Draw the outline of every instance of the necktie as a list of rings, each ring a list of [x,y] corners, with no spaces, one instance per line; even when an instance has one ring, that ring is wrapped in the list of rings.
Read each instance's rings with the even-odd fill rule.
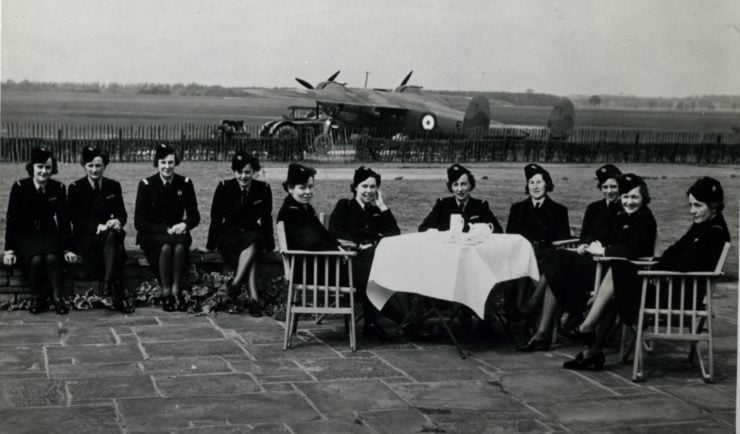
[[[458,208],[461,214],[464,212],[464,204],[462,203],[458,203]]]
[[[100,191],[100,181],[96,181],[94,184],[94,189],[96,193],[99,193]]]

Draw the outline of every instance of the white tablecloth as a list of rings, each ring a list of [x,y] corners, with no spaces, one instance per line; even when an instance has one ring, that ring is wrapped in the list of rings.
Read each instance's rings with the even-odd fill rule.
[[[472,245],[449,241],[449,233],[441,232],[435,237],[420,232],[385,238],[377,246],[368,282],[367,293],[369,300],[380,310],[395,292],[413,293],[463,304],[471,308],[479,317],[483,318],[485,305],[489,293],[497,283],[527,276],[536,281],[540,278],[537,261],[530,243],[518,234],[492,234],[481,243]]]

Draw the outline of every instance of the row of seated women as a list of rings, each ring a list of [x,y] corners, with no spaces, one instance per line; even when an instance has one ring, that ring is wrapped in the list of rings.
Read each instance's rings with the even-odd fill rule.
[[[657,226],[649,206],[650,199],[646,183],[634,174],[622,175],[617,168],[609,164],[596,170],[598,185],[605,198],[588,205],[584,219],[577,252],[554,249],[552,242],[571,237],[567,208],[553,201],[547,194],[555,188],[550,174],[538,164],[528,164],[524,169],[526,199],[511,206],[505,231],[520,234],[531,242],[544,275],[533,293],[515,287],[510,316],[529,317],[541,313],[538,330],[520,351],[549,350],[548,330],[559,305],[572,318],[582,318],[596,269],[589,256],[602,255],[634,258],[653,255]],[[61,261],[75,262],[77,253],[81,254],[86,269],[112,291],[115,307],[127,313],[134,309],[118,282],[125,252],[123,242],[126,215],[119,184],[102,176],[109,159],[98,149],[86,148],[81,156],[86,176],[70,184],[67,200],[63,185],[49,178],[56,172],[56,163],[49,150],[35,149],[27,166],[29,177],[13,184],[8,210],[4,264],[14,264],[17,258],[38,295],[31,312],[40,312],[47,307],[41,292],[43,280],[49,280],[58,313],[66,312],[60,297]],[[352,199],[340,199],[331,215],[328,230],[320,223],[311,204],[316,170],[302,165],[291,163],[283,187],[287,194],[276,220],[285,222],[288,247],[300,250],[354,249],[359,253],[353,264],[357,292],[364,294],[376,244],[384,237],[400,234],[400,229],[380,190],[381,175],[363,166],[356,170],[351,185]],[[154,165],[159,172],[139,182],[134,222],[138,241],[162,287],[164,310],[182,309],[182,280],[192,239],[189,232],[201,221],[192,181],[174,172],[179,162],[173,148],[161,144],[154,151]],[[221,251],[227,268],[236,271],[231,284],[235,287],[246,281],[251,296],[250,314],[261,315],[261,306],[255,282],[255,257],[259,249],[273,250],[272,194],[268,184],[252,178],[260,169],[259,160],[241,151],[232,156],[233,179],[218,182],[213,199],[207,249]],[[687,194],[694,222],[687,234],[665,252],[656,269],[701,270],[712,269],[729,234],[722,215],[723,193],[719,182],[705,176],[692,185]],[[583,323],[572,322],[572,333],[590,346],[569,367],[584,368],[603,366],[603,336],[596,324],[609,322],[614,299],[625,322],[633,323],[637,300],[636,271],[627,264],[609,268],[597,298]],[[462,214],[465,231],[472,223],[490,223],[494,232],[505,232],[486,202],[471,196],[476,182],[473,173],[457,163],[447,169],[447,187],[453,196],[437,200],[418,230],[448,230],[451,214]],[[377,325],[377,310],[362,296],[365,313],[364,333],[367,337],[386,338],[385,332]]]

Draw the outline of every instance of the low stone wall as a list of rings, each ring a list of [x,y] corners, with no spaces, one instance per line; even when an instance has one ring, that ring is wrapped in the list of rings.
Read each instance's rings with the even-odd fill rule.
[[[123,284],[128,291],[132,291],[145,281],[153,281],[155,278],[142,251],[138,250],[129,250],[123,275]],[[30,286],[22,274],[21,270],[17,267],[0,266],[0,298],[14,297],[31,294]],[[83,294],[89,290],[98,288],[98,281],[87,279],[84,274],[81,264],[68,264],[64,280],[67,295]],[[258,258],[258,274],[262,276],[273,277],[284,275],[279,254],[272,252],[262,252]],[[191,263],[201,270],[222,272],[223,259],[219,253],[204,253],[193,251],[190,255]]]

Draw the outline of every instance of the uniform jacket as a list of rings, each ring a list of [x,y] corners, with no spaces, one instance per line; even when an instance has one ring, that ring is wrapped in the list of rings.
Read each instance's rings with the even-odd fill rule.
[[[104,224],[111,219],[118,219],[123,227],[127,221],[127,213],[125,209],[120,183],[105,177],[101,178],[100,191],[95,192],[87,177],[83,177],[71,183],[68,188],[69,215],[73,225],[75,244],[79,241],[79,237],[83,234],[96,234],[98,224]]]
[[[450,214],[462,214],[464,221],[464,231],[468,230],[470,224],[479,223],[491,223],[494,227],[494,232],[498,233],[502,233],[503,229],[491,211],[488,202],[486,201],[470,197],[462,213],[458,207],[455,197],[445,197],[437,200],[428,216],[423,221],[417,230],[424,231],[431,228],[435,228],[439,230],[449,230]]]
[[[534,208],[531,198],[512,204],[508,218],[506,232],[520,234],[537,246],[548,246],[554,241],[571,238],[567,207],[553,201],[549,196],[545,196],[544,200],[538,209]]]
[[[604,256],[622,257],[633,259],[645,256],[652,256],[654,252],[657,229],[657,224],[651,211],[647,206],[643,206],[641,209],[630,215],[623,211],[619,212],[614,220],[614,224],[610,238],[606,244]]]
[[[22,240],[33,235],[58,235],[62,249],[72,249],[72,229],[68,214],[66,191],[64,184],[52,179],[47,180],[43,195],[38,193],[32,178],[28,177],[18,181],[12,185],[6,218],[5,250],[17,251]]]
[[[599,200],[589,204],[584,215],[580,237],[581,243],[589,243],[596,240],[604,241],[604,237],[608,236],[613,224],[613,220],[621,209],[619,200],[613,201],[608,206],[606,200]]]
[[[137,233],[137,244],[141,240],[140,235],[148,233],[167,233],[167,229],[173,225],[185,222],[189,231],[200,223],[200,218],[193,184],[189,178],[177,174],[173,175],[169,192],[166,190],[159,174],[157,173],[139,182],[136,200],[134,223]]]
[[[708,271],[714,269],[720,256],[725,242],[730,242],[730,235],[726,223],[722,214],[718,214],[714,219],[698,224],[693,224],[685,235],[666,249],[653,269],[679,271]]]
[[[382,237],[400,234],[400,229],[395,218],[389,209],[381,212],[377,206],[367,204],[364,209],[355,199],[339,199],[330,217],[329,231],[335,238],[353,241],[358,244],[376,244]]]
[[[338,250],[339,243],[336,239],[320,222],[312,206],[299,204],[292,196],[287,195],[278,213],[277,221],[284,221],[287,244],[290,249],[315,251],[330,250]]]
[[[257,231],[261,233],[261,247],[267,250],[274,250],[274,244],[272,218],[272,194],[269,185],[262,181],[252,180],[246,197],[243,192],[236,178],[219,182],[216,188],[211,207],[211,220],[208,235],[207,248],[212,250],[216,247],[220,235],[227,234],[232,230]]]

